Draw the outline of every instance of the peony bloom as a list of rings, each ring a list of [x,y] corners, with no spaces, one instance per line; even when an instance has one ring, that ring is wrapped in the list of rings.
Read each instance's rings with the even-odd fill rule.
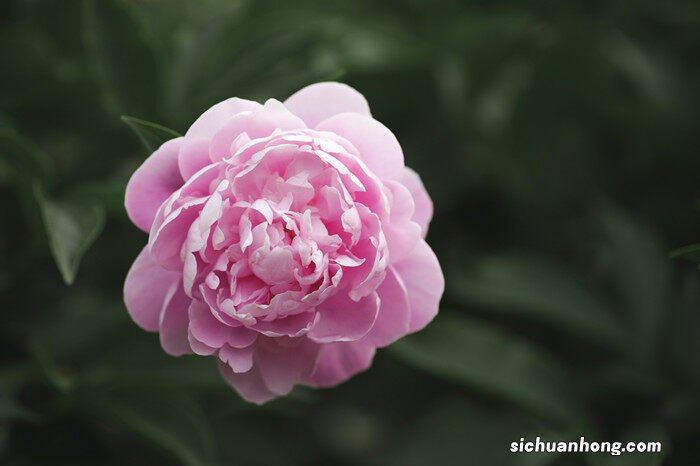
[[[317,83],[301,90],[282,103],[271,98],[264,105],[235,97],[215,105],[196,120],[185,135],[162,144],[133,175],[126,189],[125,208],[134,224],[149,234],[149,240],[128,273],[123,296],[132,319],[145,330],[159,332],[163,349],[171,355],[193,354],[216,356],[222,376],[247,400],[260,404],[290,391],[296,383],[320,388],[335,385],[370,367],[375,350],[423,327],[435,317],[445,283],[437,258],[424,239],[432,213],[432,203],[418,175],[405,167],[401,147],[390,130],[372,118],[365,98],[349,86],[337,83]]]

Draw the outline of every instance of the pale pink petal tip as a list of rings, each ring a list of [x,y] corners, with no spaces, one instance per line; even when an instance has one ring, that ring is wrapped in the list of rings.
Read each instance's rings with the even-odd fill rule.
[[[362,94],[346,84],[335,82],[322,82],[310,85],[298,91],[287,99],[284,104],[291,112],[303,119],[310,128],[314,128],[322,121],[340,113],[355,113],[370,117],[371,115],[368,103]]]

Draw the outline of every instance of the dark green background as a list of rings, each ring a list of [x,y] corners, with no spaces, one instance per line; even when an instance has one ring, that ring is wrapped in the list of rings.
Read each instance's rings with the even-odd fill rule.
[[[668,251],[700,239],[699,187],[700,161],[700,4],[695,1],[351,1],[1,0],[0,5],[0,373],[0,463],[10,465],[476,465],[697,465],[700,449],[700,275],[694,262],[668,259]],[[394,131],[404,147],[406,162],[421,174],[436,206],[428,238],[444,268],[447,286],[439,317],[425,331],[378,352],[373,368],[332,390],[300,389],[263,407],[246,404],[219,379],[212,358],[164,356],[156,335],[144,333],[131,322],[120,298],[123,278],[147,237],[129,223],[122,205],[127,178],[148,154],[119,115],[157,122],[181,132],[209,105],[232,96],[283,99],[302,86],[320,80],[342,80],[365,94],[376,117]],[[663,441],[664,454],[640,456],[510,455],[509,442],[538,435],[549,440],[565,439]],[[90,232],[97,232],[104,219],[104,228],[85,254],[74,285],[66,287],[52,256],[51,243],[69,278]]]

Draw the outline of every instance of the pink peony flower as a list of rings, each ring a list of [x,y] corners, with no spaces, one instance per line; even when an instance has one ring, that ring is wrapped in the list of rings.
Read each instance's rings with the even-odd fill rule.
[[[376,349],[422,328],[435,317],[445,283],[437,258],[424,240],[432,213],[432,203],[418,175],[404,166],[402,149],[391,131],[372,118],[365,98],[349,86],[337,83],[317,83],[301,90],[282,103],[271,98],[264,105],[235,97],[215,105],[197,119],[184,136],[168,141],[152,154],[133,175],[127,187],[125,205],[132,223],[149,233],[149,241],[131,267],[124,286],[124,301],[133,320],[146,331],[158,331],[163,349],[174,356],[191,353],[216,356],[223,377],[247,400],[260,404],[290,391],[296,383],[320,388],[335,385],[370,367]]]

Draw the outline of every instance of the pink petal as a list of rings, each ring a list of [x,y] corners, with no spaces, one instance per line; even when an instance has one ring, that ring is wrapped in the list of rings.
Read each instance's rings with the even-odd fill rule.
[[[269,285],[282,284],[287,283],[294,278],[294,272],[298,266],[290,249],[281,247],[276,247],[267,254],[260,257],[260,259],[251,260],[251,268],[258,277]]]
[[[127,185],[125,196],[125,205],[128,216],[135,225],[146,232],[150,230],[153,220],[158,209],[168,197],[182,186],[184,181],[178,168],[178,154],[183,138],[175,138],[163,144],[135,171]]]
[[[424,240],[420,240],[415,249],[403,260],[393,265],[394,269],[403,281],[408,294],[408,298],[411,308],[411,317],[409,331],[414,332],[423,328],[436,316],[439,306],[439,302],[444,290],[444,278],[437,258],[432,250]]]
[[[251,327],[253,329],[268,337],[281,337],[285,336],[294,337],[298,337],[307,333],[315,324],[318,320],[318,315],[313,312],[301,312],[301,313],[279,318],[269,321],[259,321]]]
[[[377,319],[379,308],[379,299],[375,291],[357,301],[351,300],[346,294],[342,292],[330,297],[317,308],[319,319],[308,334],[311,339],[319,343],[326,343],[342,341],[357,341],[368,333]]]
[[[409,167],[405,167],[404,175],[401,180],[402,184],[407,188],[413,197],[415,208],[412,218],[422,229],[422,235],[424,239],[427,234],[428,227],[433,215],[433,203],[418,174]]]
[[[290,111],[304,120],[308,127],[313,128],[320,122],[337,114],[349,112],[367,116],[371,116],[368,104],[363,95],[348,85],[336,82],[322,82],[310,85],[298,91],[287,99],[284,104]]]
[[[410,307],[406,288],[401,280],[391,267],[387,271],[386,278],[378,288],[377,292],[381,300],[378,318],[367,336],[362,341],[377,347],[383,347],[390,344],[409,333],[409,328],[411,316]]]
[[[305,128],[304,122],[280,105],[273,103],[277,101],[268,101],[265,106],[255,111],[242,113],[233,116],[214,134],[209,146],[209,158],[214,162],[228,158],[233,155],[231,148],[234,141],[244,133],[252,139],[268,136],[277,129],[289,130]]]
[[[189,308],[189,330],[193,338],[211,348],[220,348],[226,345],[236,348],[244,348],[251,345],[256,340],[256,333],[243,326],[235,327],[229,326],[216,319],[212,314],[207,304],[197,300],[193,300]]]
[[[151,231],[149,239],[149,246],[152,257],[161,265],[171,270],[182,270],[183,266],[183,260],[181,256],[182,247],[192,223],[196,220],[200,213],[207,198],[202,198],[190,202],[182,206],[173,212],[159,225],[154,225],[154,231]]]
[[[124,286],[124,300],[131,318],[142,328],[149,331],[157,331],[159,327],[159,317],[169,290],[180,278],[179,273],[165,270],[151,258],[148,252],[148,247],[145,247],[138,256],[131,267],[127,275]]]
[[[187,180],[204,167],[211,163],[209,156],[209,139],[201,138],[185,137],[181,145],[178,157],[178,166],[183,179]]]
[[[243,373],[235,373],[228,364],[220,361],[218,366],[221,374],[228,383],[247,401],[261,405],[279,396],[268,389],[263,380],[257,367],[254,366],[250,371]]]
[[[373,173],[382,179],[401,179],[403,175],[404,159],[402,149],[393,133],[381,123],[368,116],[352,113],[342,113],[331,117],[321,122],[316,126],[316,130],[333,132],[347,139],[359,152],[361,158]]]
[[[421,239],[422,231],[421,227],[415,222],[411,220],[414,212],[414,201],[408,189],[400,183],[389,179],[385,184],[391,193],[391,197],[390,218],[388,222],[383,222],[383,229],[389,250],[389,256],[392,263],[400,261],[415,248],[417,242]]]
[[[322,345],[313,373],[311,377],[314,384],[320,387],[328,387],[336,385],[346,380],[356,374],[369,368],[372,362],[375,352],[375,347],[362,341],[355,342],[341,342]]]
[[[177,280],[171,287],[167,295],[160,314],[159,330],[161,346],[169,354],[175,356],[192,353],[188,340],[188,326],[189,322],[188,311],[191,301],[184,292],[181,281]]]
[[[244,373],[250,371],[253,366],[253,347],[251,346],[244,348],[234,348],[228,345],[226,345],[219,350],[218,355],[219,359],[230,367],[233,372],[238,373]]]
[[[191,328],[188,332],[188,340],[193,353],[202,356],[208,356],[214,354],[218,352],[219,348],[214,348],[203,343],[195,338],[192,333]]]
[[[295,384],[302,383],[308,381],[315,364],[319,349],[318,345],[305,338],[291,341],[289,345],[279,345],[276,339],[268,340],[263,344],[256,345],[255,363],[259,368],[260,373],[266,386],[273,392],[279,395],[285,395],[291,391]]]
[[[186,133],[186,137],[191,138],[202,138],[209,139],[233,116],[245,111],[255,111],[263,106],[257,102],[251,101],[234,97],[216,104],[202,114],[191,126]]]
[[[383,228],[389,250],[389,256],[391,263],[403,260],[415,247],[418,242],[421,238],[422,231],[419,225],[415,222],[409,220],[401,223],[389,223]]]

